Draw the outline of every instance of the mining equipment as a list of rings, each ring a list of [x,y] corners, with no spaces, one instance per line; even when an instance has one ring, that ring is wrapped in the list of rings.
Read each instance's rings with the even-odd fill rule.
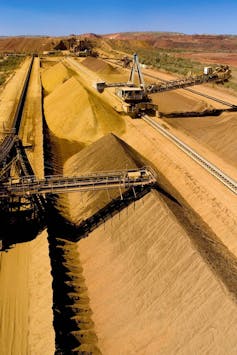
[[[107,57],[101,56],[101,59],[106,60],[108,60],[108,62],[113,62],[124,68],[130,68],[131,66],[131,62],[132,64],[133,60],[131,57],[125,56],[124,56],[121,58]]]
[[[75,41],[73,41],[70,48],[70,52],[73,52],[76,56],[81,57],[89,57],[87,56],[97,57],[98,55],[98,53],[97,52],[93,50],[93,46],[91,42],[90,41],[86,39],[82,40],[76,40],[75,38]]]
[[[149,94],[173,90],[190,86],[203,84],[209,82],[223,83],[224,81],[228,81],[231,76],[231,71],[228,65],[220,65],[214,69],[211,67],[204,67],[203,73],[200,75],[190,76],[187,78],[146,85],[143,77],[137,53],[133,54],[133,64],[131,68],[129,79],[127,82],[119,82],[109,83],[102,81],[97,82],[93,85],[99,93],[103,93],[104,89],[115,87],[115,94],[121,99],[122,103],[123,111],[128,114],[133,118],[139,118],[144,113],[158,116],[158,106],[152,102]],[[135,84],[135,71],[138,76],[138,85]]]
[[[114,87],[116,88],[115,92],[118,97],[122,100],[123,107],[123,111],[128,114],[133,118],[138,117],[143,113],[147,113],[154,114],[158,111],[158,106],[152,102],[151,98],[148,96],[146,86],[140,66],[138,56],[137,54],[134,54],[133,59],[133,64],[131,69],[129,78],[128,82],[107,83],[103,81],[95,83],[94,87],[96,88],[99,93],[103,92],[105,88]],[[135,83],[135,72],[137,72],[139,83],[139,87]]]
[[[128,56],[124,56],[119,60],[122,62],[122,66],[125,68],[130,68],[131,64],[133,60],[129,57]]]
[[[108,60],[106,61],[110,62],[120,65],[118,66],[122,66],[124,68],[131,68],[131,64],[133,61],[133,59],[131,57],[127,56],[123,56],[122,58],[118,58],[110,57],[100,56],[102,60]]]

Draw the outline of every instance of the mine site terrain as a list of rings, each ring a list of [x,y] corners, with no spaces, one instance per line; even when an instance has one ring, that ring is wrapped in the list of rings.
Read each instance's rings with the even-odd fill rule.
[[[0,276],[0,348],[2,354],[146,354],[237,354],[237,294],[237,172],[236,168],[237,100],[234,88],[216,82],[219,77],[212,71],[199,79],[195,76],[182,78],[180,74],[139,63],[138,57],[123,50],[124,41],[133,41],[132,48],[154,46],[167,48],[172,44],[189,50],[182,57],[194,53],[203,64],[209,63],[229,65],[235,81],[235,62],[219,62],[219,58],[228,58],[217,49],[220,38],[200,36],[194,37],[170,34],[127,34],[73,36],[60,38],[0,38],[0,51],[5,61],[10,53],[15,56],[24,54],[21,61],[13,64],[0,90],[1,161],[0,208],[1,227]],[[131,95],[144,95],[144,84],[150,90],[143,101],[131,102]],[[225,46],[234,51],[237,38],[226,38]],[[209,55],[206,49],[211,42],[219,54]],[[194,42],[201,53],[191,52]],[[135,78],[133,86],[128,79],[132,72]],[[94,48],[78,48],[92,42]],[[144,80],[140,87],[138,73]]]

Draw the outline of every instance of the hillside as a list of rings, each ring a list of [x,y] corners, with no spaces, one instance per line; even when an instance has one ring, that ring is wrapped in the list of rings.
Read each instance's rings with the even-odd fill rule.
[[[48,50],[52,49],[55,44],[54,39],[50,37],[26,37],[21,36],[17,37],[10,37],[0,38],[0,52],[19,52],[38,51]]]
[[[123,33],[107,34],[102,37],[111,40],[141,41],[145,41],[148,45],[154,48],[174,49],[191,50],[210,50],[210,43],[211,45],[212,51],[220,51],[231,50],[236,51],[237,47],[237,36],[227,35],[215,35],[199,34],[189,35],[180,33],[164,32],[125,32]]]
[[[236,52],[237,48],[237,36],[229,35],[215,35],[199,34],[189,35],[180,33],[164,32],[126,32],[122,33],[118,33],[100,35],[92,33],[89,33],[77,35],[72,34],[72,35],[62,37],[38,36],[34,36],[0,37],[0,52],[7,51],[15,51],[19,52],[26,51],[35,51],[52,50],[62,39],[68,48],[68,41],[72,38],[88,38],[94,41],[96,45],[100,46],[100,44],[111,43],[114,45],[118,45],[120,41],[126,41],[127,45],[144,47],[151,47],[171,50],[200,51],[209,51],[211,47],[212,51],[232,51]]]

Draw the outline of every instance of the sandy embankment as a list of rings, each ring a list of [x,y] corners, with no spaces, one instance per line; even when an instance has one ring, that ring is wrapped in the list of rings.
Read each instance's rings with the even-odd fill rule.
[[[127,82],[128,80],[128,75],[127,71],[120,68],[117,68],[109,64],[102,60],[90,57],[88,57],[80,62],[84,65],[82,66],[84,66],[90,70],[91,70],[99,76],[103,76],[103,80],[104,79],[110,82]]]
[[[43,353],[45,354],[52,355],[54,351],[54,337],[52,311],[52,285],[51,270],[48,252],[47,234],[43,232],[34,241],[18,244],[6,253],[1,252],[0,257],[0,282],[1,286],[0,297],[0,312],[1,316],[0,337],[0,344],[1,354],[5,355],[12,354],[25,354],[29,353],[39,355]]]
[[[24,82],[27,72],[28,67],[31,59],[26,59],[22,64],[15,74],[8,82],[4,90],[0,96],[0,130],[9,129],[12,124],[12,119],[16,110],[18,102],[20,97],[21,92],[20,88],[21,88]]]
[[[183,131],[187,135],[191,136],[207,148],[216,154],[229,164],[236,168],[237,162],[236,154],[237,148],[236,138],[237,134],[237,113],[224,113],[217,117],[193,118],[169,119],[164,120],[169,123],[169,125],[177,129]]]
[[[232,354],[236,353],[236,334],[235,329],[237,324],[236,307],[236,302],[232,300],[223,283],[204,261],[197,250],[190,241],[191,233],[188,235],[161,198],[157,192],[152,192],[141,200],[132,205],[90,234],[88,238],[81,240],[78,245],[87,286],[95,325],[95,330],[99,340],[98,345],[103,354],[145,354],[177,354],[206,353],[210,354],[225,353]],[[221,258],[217,261],[222,264]],[[211,253],[207,248],[206,253]]]
[[[64,82],[70,78],[71,76],[69,72],[65,66],[60,62],[53,65],[53,66],[42,71],[42,76],[41,74],[43,89],[44,87],[44,94],[45,96],[53,91]]]
[[[174,91],[152,94],[151,97],[154,103],[158,104],[158,109],[161,113],[166,114],[177,112],[181,113],[190,112],[202,112],[208,109],[212,109],[214,107],[199,98],[191,97],[185,93],[182,95],[179,90],[174,90]]]
[[[168,201],[164,202],[159,193],[152,192],[98,228],[85,239],[78,242],[79,258],[74,252],[69,269],[79,263],[88,289],[89,303],[92,312],[91,319],[94,323],[94,331],[98,339],[98,347],[103,354],[125,353],[129,354],[160,353],[169,354],[173,353],[188,354],[193,352],[215,354],[221,351],[231,354],[236,352],[236,336],[234,331],[237,323],[235,295],[236,261],[228,250],[237,251],[233,233],[237,230],[233,212],[234,204],[227,192],[205,172],[193,162],[183,156],[183,154],[141,121],[132,122],[126,119],[126,130],[118,133],[132,146],[155,165],[168,180],[163,179],[162,183],[188,205],[192,206],[200,217],[204,217],[202,223],[194,218],[195,229],[184,225],[184,209],[175,205],[174,210],[181,210],[180,215],[175,217]],[[46,117],[49,128],[54,135],[59,135],[60,155],[54,150],[55,162],[65,174],[77,174],[84,168],[94,170],[109,166],[113,169],[120,148],[112,138],[109,145],[106,137],[94,143],[98,139],[97,130],[88,138],[84,136],[84,129],[79,128],[77,121],[84,109],[82,104],[73,119],[68,113],[71,126],[57,130],[53,117],[57,117],[59,125],[60,116],[52,110]],[[86,194],[84,200],[77,194],[72,197],[65,195],[59,198],[58,207],[72,222],[76,223],[94,213],[100,206],[99,201],[95,195]],[[74,139],[89,146],[73,154],[68,154],[66,147],[62,145],[63,139]],[[53,91],[45,100],[45,108],[48,102],[65,85],[72,82],[72,78]],[[210,225],[220,239],[226,240],[228,249],[223,247],[212,230],[207,230]],[[99,101],[96,110],[105,105],[106,99]],[[131,158],[129,150],[125,150],[125,155]],[[220,196],[214,195],[217,187]],[[74,336],[81,340],[80,333]],[[75,126],[78,135],[74,137]],[[85,72],[80,79],[82,83]],[[114,131],[111,123],[110,130]],[[73,108],[75,103],[71,102]],[[205,230],[210,234],[206,235]]]
[[[123,119],[106,102],[102,103],[97,96],[92,94],[82,86],[75,76],[67,80],[61,69],[62,64],[60,64],[60,71],[57,65],[44,71],[43,76],[43,82],[49,82],[48,86],[51,86],[51,78],[47,73],[49,70],[53,78],[56,76],[61,83],[61,85],[56,86],[54,90],[44,99],[44,109],[46,120],[51,136],[51,143],[54,147],[57,157],[57,163],[55,160],[55,166],[62,164],[69,157],[79,151],[85,146],[95,141],[104,135],[112,131],[118,134],[124,132],[125,127]],[[59,164],[60,159],[64,161]],[[59,173],[63,170],[59,168]]]
[[[53,355],[55,347],[55,336],[53,326],[52,301],[52,281],[48,247],[47,235],[44,231],[35,239],[31,241],[14,245],[9,251],[0,253],[0,282],[1,286],[0,297],[0,344],[1,354],[5,355],[12,354],[34,354],[39,355],[44,354]],[[32,72],[32,77],[30,81],[30,91],[28,95],[20,132],[20,136],[26,145],[33,145],[31,150],[28,151],[28,156],[38,177],[43,177],[43,149],[41,99],[41,89],[39,77],[39,61],[36,57]],[[10,106],[14,107],[13,98],[16,93],[17,88],[20,93],[19,86],[15,85],[19,80],[19,74],[18,72],[13,82],[9,82],[9,87],[6,88],[4,103],[9,103],[9,109],[8,113],[11,114]],[[25,239],[31,239],[31,235],[24,235]],[[22,78],[25,76],[20,71]]]
[[[85,174],[89,172],[105,171],[126,169],[132,169],[142,165],[141,162],[135,161],[129,153],[127,149],[117,137],[111,134],[109,134],[101,138],[89,146],[85,148],[79,153],[74,155],[68,160],[64,166],[64,171],[65,175]],[[119,196],[120,194],[119,190],[112,190],[108,191],[102,191],[67,194],[60,198],[60,205],[62,205],[62,211],[71,222],[78,224],[95,213],[100,209],[107,205],[113,199]]]

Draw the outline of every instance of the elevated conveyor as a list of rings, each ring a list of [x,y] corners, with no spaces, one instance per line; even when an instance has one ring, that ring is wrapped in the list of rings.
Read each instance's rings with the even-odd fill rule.
[[[177,80],[168,81],[160,83],[151,84],[146,86],[147,93],[156,93],[174,90],[178,89],[185,88],[192,86],[199,85],[212,82],[223,82],[229,80],[231,76],[231,72],[228,66],[221,66],[222,70],[218,71],[214,71],[213,73],[193,76],[190,77]]]
[[[158,106],[152,102],[150,94],[174,90],[207,83],[211,82],[222,83],[229,80],[231,76],[231,71],[228,65],[221,65],[214,70],[210,67],[205,67],[203,73],[204,74],[192,76],[186,78],[158,83],[154,83],[147,85],[144,80],[137,54],[135,53],[133,57],[133,65],[130,74],[129,79],[127,83],[121,82],[110,83],[103,81],[96,82],[93,86],[96,88],[99,93],[103,93],[104,89],[115,87],[116,89],[115,93],[123,101],[123,110],[133,118],[141,117],[141,115],[145,113],[154,115],[158,115]],[[134,78],[136,72],[137,73],[139,85],[136,85]]]
[[[0,198],[13,197],[18,196],[20,197],[38,194],[55,193],[64,193],[76,191],[82,191],[80,192],[115,189],[126,189],[131,187],[151,185],[156,182],[156,175],[152,168],[148,167],[142,167],[144,168],[137,169],[91,173],[86,175],[70,177],[56,176],[47,176],[43,179],[38,179],[34,176],[26,176],[16,179],[10,178],[7,182],[3,182],[0,186]]]

